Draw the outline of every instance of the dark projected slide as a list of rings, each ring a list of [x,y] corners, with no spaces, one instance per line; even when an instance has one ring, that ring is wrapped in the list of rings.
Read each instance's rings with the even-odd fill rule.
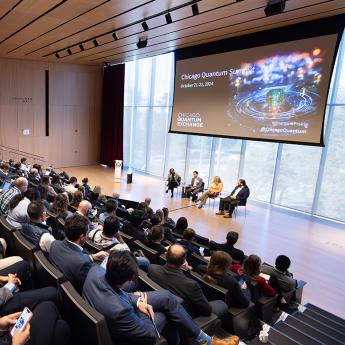
[[[337,38],[337,34],[329,35],[265,46],[176,61],[174,105],[170,132],[177,132],[258,139],[320,144],[326,100]]]

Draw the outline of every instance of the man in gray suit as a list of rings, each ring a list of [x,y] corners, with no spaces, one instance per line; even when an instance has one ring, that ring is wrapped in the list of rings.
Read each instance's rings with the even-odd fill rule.
[[[193,171],[193,177],[190,185],[186,187],[186,195],[189,199],[192,195],[192,201],[194,201],[197,199],[197,195],[198,193],[203,191],[204,184],[202,178],[201,179],[198,175],[198,171]]]

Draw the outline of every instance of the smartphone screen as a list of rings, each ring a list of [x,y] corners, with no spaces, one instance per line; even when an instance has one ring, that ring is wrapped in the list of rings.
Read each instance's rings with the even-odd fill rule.
[[[19,317],[12,329],[10,333],[12,337],[16,329],[19,332],[21,332],[25,326],[30,320],[32,316],[32,312],[26,307],[25,307],[22,313]]]

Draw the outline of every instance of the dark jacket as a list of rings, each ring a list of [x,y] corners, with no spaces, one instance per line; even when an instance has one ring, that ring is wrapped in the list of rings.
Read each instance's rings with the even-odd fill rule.
[[[225,243],[219,244],[221,243],[215,243],[214,241],[214,244],[212,248],[212,250],[217,251],[223,251],[229,254],[232,258],[232,259],[237,261],[242,264],[245,258],[244,252],[241,250],[236,248],[232,245]]]
[[[216,284],[228,290],[229,292],[229,307],[244,308],[248,308],[251,298],[250,294],[249,287],[246,289],[242,289],[235,278],[229,274],[223,274],[225,275],[215,277],[217,282]],[[207,272],[207,265],[199,265],[197,268],[197,272],[203,275]]]
[[[168,250],[161,244],[160,244],[153,242],[152,243],[151,241],[147,243],[147,246],[152,249],[158,252],[159,255],[163,254]]]
[[[211,306],[202,291],[198,283],[184,274],[182,270],[170,267],[166,265],[163,266],[151,264],[148,269],[148,276],[154,281],[162,287],[168,290],[183,299],[187,310],[191,313],[197,315],[206,316],[211,314],[212,310]]]
[[[247,200],[250,194],[250,190],[249,190],[248,186],[244,186],[238,193],[236,196],[236,198],[238,201],[238,205],[246,205]],[[231,192],[230,196],[231,196],[235,193],[238,188],[241,188],[238,186]]]
[[[76,245],[66,240],[61,241],[57,240],[53,242],[50,249],[49,258],[50,262],[61,271],[72,284],[79,293],[83,292],[82,291],[83,285],[87,275],[89,271],[92,266],[92,262],[90,256],[81,251]]]
[[[124,222],[123,226],[121,229],[122,232],[131,236],[136,240],[138,240],[142,242],[142,243],[146,243],[146,236],[144,232],[144,231],[139,229],[131,223],[127,221],[125,222]]]
[[[44,224],[39,223],[35,223],[29,222],[31,223],[22,224],[22,228],[21,232],[24,237],[30,242],[38,248],[40,247],[39,244],[41,238],[44,233],[50,233],[48,226]]]
[[[200,250],[199,252],[199,247],[183,239],[181,239],[176,242],[176,243],[184,247],[187,252],[188,250],[188,254],[197,253],[195,254],[201,255]]]

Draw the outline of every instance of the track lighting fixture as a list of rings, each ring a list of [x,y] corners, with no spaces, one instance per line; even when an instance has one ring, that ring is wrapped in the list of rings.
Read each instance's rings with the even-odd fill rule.
[[[139,38],[139,40],[137,44],[137,46],[139,49],[144,48],[147,46],[148,40],[147,38]]]
[[[72,53],[71,49],[67,49],[67,51],[68,55],[72,55]]]
[[[60,56],[58,52],[56,52],[55,55],[56,58],[60,58]]]
[[[141,23],[143,24],[141,24],[144,30],[144,31],[148,31],[149,29],[148,25],[145,20],[144,22]]]
[[[199,10],[197,2],[196,4],[195,2],[192,6],[193,17],[194,16],[199,15]]]
[[[119,39],[119,38],[116,32],[114,32],[113,31],[112,36],[115,41]]]
[[[169,24],[173,23],[172,22],[172,18],[170,12],[166,13],[168,14],[165,14],[166,23]]]
[[[96,39],[95,39],[92,41],[95,47],[97,47],[99,45]]]
[[[84,51],[85,49],[82,43],[81,45],[80,43],[79,47],[81,51]]]
[[[269,0],[264,10],[265,14],[267,17],[279,14],[283,12],[285,8],[285,4],[286,0]]]

